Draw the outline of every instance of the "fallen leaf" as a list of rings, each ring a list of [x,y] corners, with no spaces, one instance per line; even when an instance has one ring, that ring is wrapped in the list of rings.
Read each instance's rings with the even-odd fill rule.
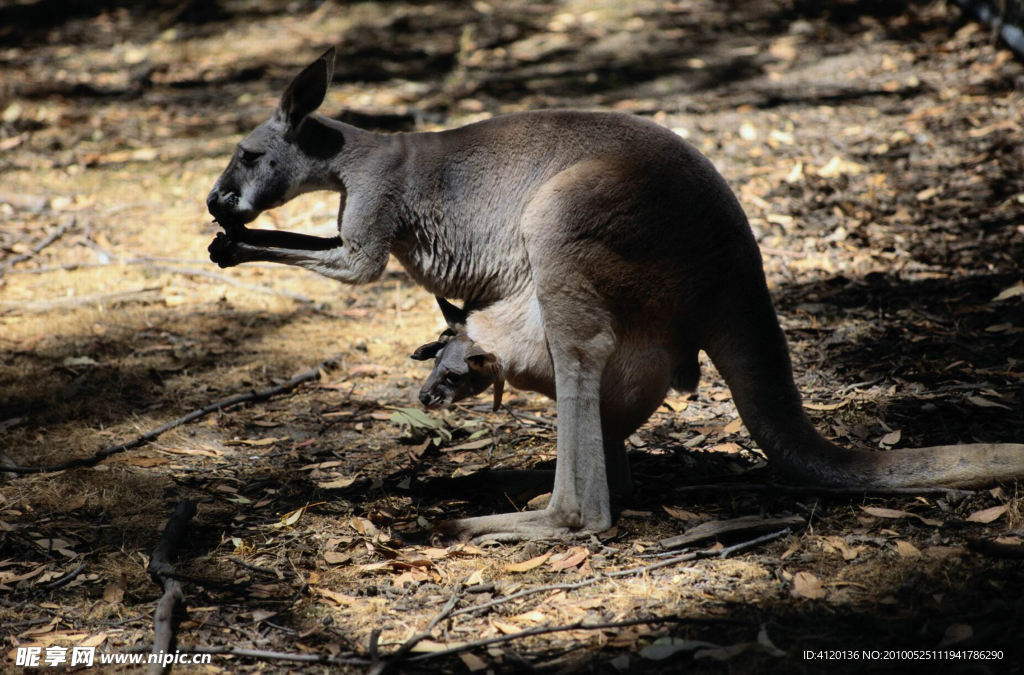
[[[753,643],[740,643],[727,647],[723,647],[715,649],[708,649],[697,651],[694,655],[694,660],[709,658],[718,661],[727,661],[745,652]]]
[[[793,582],[792,595],[809,599],[821,599],[825,597],[827,593],[819,579],[809,572],[803,571],[797,573],[794,577]]]
[[[665,506],[662,506],[663,510],[672,517],[683,521],[687,521],[699,519],[698,515],[682,509]]]
[[[820,177],[827,178],[834,178],[843,175],[858,175],[864,171],[864,166],[855,162],[843,159],[836,154],[828,163],[817,172]]]
[[[463,642],[457,642],[441,643],[431,640],[422,640],[411,649],[412,652],[421,653],[430,653],[443,651],[462,647],[466,644]]]
[[[107,639],[108,635],[105,633],[100,633],[89,637],[84,640],[76,646],[81,647],[97,647],[103,643]]]
[[[802,406],[806,409],[818,411],[830,411],[839,409],[847,405],[847,401],[844,400],[837,403],[824,404],[804,402]]]
[[[491,620],[492,625],[501,632],[509,635],[521,632],[521,628],[514,624],[494,619]]]
[[[352,476],[354,477],[340,478],[325,482],[318,482],[317,486],[323,489],[341,489],[349,487],[357,480],[358,476]]]
[[[659,661],[666,659],[680,652],[693,651],[700,649],[719,649],[718,645],[698,640],[690,640],[673,637],[664,637],[656,639],[654,643],[643,648],[639,653],[642,658],[650,660]]]
[[[1014,285],[1005,289],[990,301],[993,302],[998,302],[1010,299],[1016,297],[1024,297],[1024,281],[1019,281]]]
[[[910,517],[914,514],[904,511],[879,507],[863,506],[863,505],[859,507],[866,513],[873,516],[881,518],[893,519]]]
[[[1006,409],[1011,409],[1007,406],[978,396],[968,396],[967,400],[977,406],[990,408],[995,407]]]
[[[921,555],[921,551],[911,543],[902,540],[898,540],[895,542],[896,550],[901,556],[909,558],[918,557]]]
[[[971,513],[966,520],[969,522],[980,523],[990,523],[1001,517],[1010,508],[1008,503]]]
[[[172,448],[165,448],[160,451],[164,452],[183,455],[198,456],[202,456],[214,458],[221,457],[224,453],[214,449]]]
[[[940,648],[961,642],[974,636],[973,628],[969,625],[965,624],[952,624],[946,629],[943,639],[938,645]]]
[[[510,564],[504,567],[505,571],[521,573],[534,569],[542,565],[552,556],[553,552],[549,550],[549,552],[523,562]]]
[[[77,357],[68,357],[64,359],[63,364],[66,367],[70,367],[90,365],[91,366],[100,364],[98,362],[90,357],[84,356]]]
[[[272,445],[279,442],[290,440],[288,437],[281,437],[279,438],[273,437],[253,440],[234,440],[224,441],[224,445],[230,446],[237,445],[242,445],[254,447],[262,447]]]
[[[345,552],[333,551],[328,551],[324,553],[324,560],[329,564],[341,564],[347,562],[351,559],[351,555]]]
[[[550,563],[550,567],[556,571],[561,571],[576,567],[588,557],[589,551],[581,547],[576,547],[568,552],[572,555],[568,555],[559,561]]]
[[[885,435],[880,439],[879,444],[882,445],[893,446],[900,442],[901,436],[901,430],[897,429]]]
[[[315,587],[314,589],[316,593],[329,600],[341,606],[348,606],[354,604],[358,599],[354,597],[323,588]]]
[[[742,452],[743,448],[739,445],[735,443],[728,442],[717,444],[707,449],[708,452],[714,452],[732,454],[736,454]]]
[[[465,586],[475,586],[483,583],[483,574],[484,568],[480,568],[476,570],[463,582]]]
[[[255,624],[275,616],[279,613],[271,611],[262,609],[257,609],[252,611],[252,620]]]
[[[469,652],[459,654],[459,656],[470,672],[476,672],[487,669],[487,663],[477,656]]]
[[[125,593],[125,588],[117,582],[106,585],[103,594],[103,600],[110,604],[117,604],[121,602]]]
[[[743,424],[741,419],[737,418],[725,426],[723,432],[727,435],[738,433],[742,429]]]

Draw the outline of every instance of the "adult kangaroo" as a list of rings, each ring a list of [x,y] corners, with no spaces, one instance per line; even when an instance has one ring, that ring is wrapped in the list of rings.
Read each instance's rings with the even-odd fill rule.
[[[362,284],[379,279],[392,253],[414,280],[436,295],[512,313],[520,346],[548,351],[557,398],[558,428],[555,485],[547,510],[472,518],[454,522],[458,535],[504,538],[550,537],[606,529],[612,522],[601,419],[601,387],[615,387],[626,404],[616,411],[618,426],[636,429],[656,410],[671,386],[695,382],[698,351],[704,349],[727,382],[745,425],[773,464],[808,483],[846,487],[973,486],[1024,475],[1024,444],[958,445],[880,453],[842,450],[823,438],[806,418],[792,374],[787,346],[767,289],[759,250],[737,198],[707,158],[675,134],[652,122],[624,114],[560,111],[518,113],[443,132],[378,135],[317,115],[333,72],[333,48],[302,71],[286,89],[276,113],[244,139],[208,197],[209,212],[226,228],[210,245],[211,259],[223,267],[256,260],[301,266],[345,283]],[[326,238],[245,228],[262,212],[315,189],[340,191],[339,237]]]

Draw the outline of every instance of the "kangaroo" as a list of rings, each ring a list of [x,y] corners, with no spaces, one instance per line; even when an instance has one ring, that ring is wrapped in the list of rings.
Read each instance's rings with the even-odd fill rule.
[[[507,539],[558,537],[606,529],[612,524],[608,476],[618,471],[605,456],[605,424],[635,429],[655,411],[672,385],[694,380],[699,349],[707,353],[730,388],[742,420],[771,463],[802,480],[819,485],[874,488],[918,486],[968,487],[1024,476],[1024,444],[954,445],[876,453],[841,449],[820,435],[806,416],[793,377],[787,344],[773,307],[756,242],[737,198],[707,158],[677,135],[651,121],[625,114],[575,111],[537,111],[502,116],[444,132],[377,135],[317,114],[331,80],[335,53],[332,48],[303,70],[287,87],[274,114],[244,138],[207,198],[209,212],[224,228],[209,246],[211,260],[224,267],[258,260],[296,265],[352,285],[378,280],[392,254],[414,280],[436,296],[465,300],[468,307],[488,307],[497,327],[515,335],[490,351],[520,364],[519,354],[549,354],[543,375],[524,369],[521,385],[557,396],[557,456],[552,500],[544,511],[492,515],[454,521],[454,531],[459,537]],[[315,189],[340,192],[339,236],[327,238],[246,228],[259,214]],[[621,406],[603,409],[601,392],[606,382],[618,389]]]

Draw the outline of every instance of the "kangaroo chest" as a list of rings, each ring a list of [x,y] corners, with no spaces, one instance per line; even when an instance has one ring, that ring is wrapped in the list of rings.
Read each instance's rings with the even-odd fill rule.
[[[537,392],[555,399],[555,379],[553,363],[549,350],[539,303],[531,288],[513,297],[495,303],[482,310],[472,312],[467,321],[467,333],[477,343],[498,355],[500,366],[507,382],[518,389]]]

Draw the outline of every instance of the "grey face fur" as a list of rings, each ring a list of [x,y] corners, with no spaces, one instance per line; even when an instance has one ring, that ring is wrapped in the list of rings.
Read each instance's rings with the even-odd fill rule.
[[[280,206],[301,193],[332,187],[326,160],[338,154],[344,142],[344,136],[310,117],[323,101],[333,70],[334,52],[332,48],[301,72],[287,88],[275,113],[240,142],[228,166],[219,178],[207,198],[208,211],[230,231],[251,222],[263,211]]]
[[[433,357],[436,363],[419,394],[419,401],[428,408],[441,408],[486,391],[494,383],[496,387],[494,410],[499,408],[501,400],[501,385],[496,373],[497,360],[494,354],[489,352],[473,341],[466,332],[465,313],[442,298],[436,298],[449,326],[439,340],[421,346],[411,355],[411,359],[423,361]]]
[[[316,114],[330,80],[334,55],[331,49],[290,83],[274,116],[245,138],[208,198],[209,212],[226,227],[210,245],[211,260],[225,267],[258,260],[300,266],[348,284],[368,283],[381,277],[392,254],[414,280],[435,295],[464,300],[471,307],[488,309],[487,321],[471,313],[469,334],[499,356],[502,372],[514,386],[557,397],[557,457],[552,497],[546,510],[458,520],[449,530],[463,537],[544,538],[599,531],[611,526],[610,484],[628,468],[622,442],[658,408],[670,387],[694,384],[698,352],[704,349],[727,383],[744,424],[773,464],[807,482],[843,487],[973,487],[1024,475],[1024,444],[955,445],[877,453],[841,449],[821,436],[806,416],[793,378],[787,345],[771,302],[757,245],[738,200],[708,159],[677,135],[651,121],[625,114],[575,111],[538,111],[497,117],[445,132],[375,135]],[[245,228],[260,213],[307,191],[331,189],[342,194],[337,238]]]

